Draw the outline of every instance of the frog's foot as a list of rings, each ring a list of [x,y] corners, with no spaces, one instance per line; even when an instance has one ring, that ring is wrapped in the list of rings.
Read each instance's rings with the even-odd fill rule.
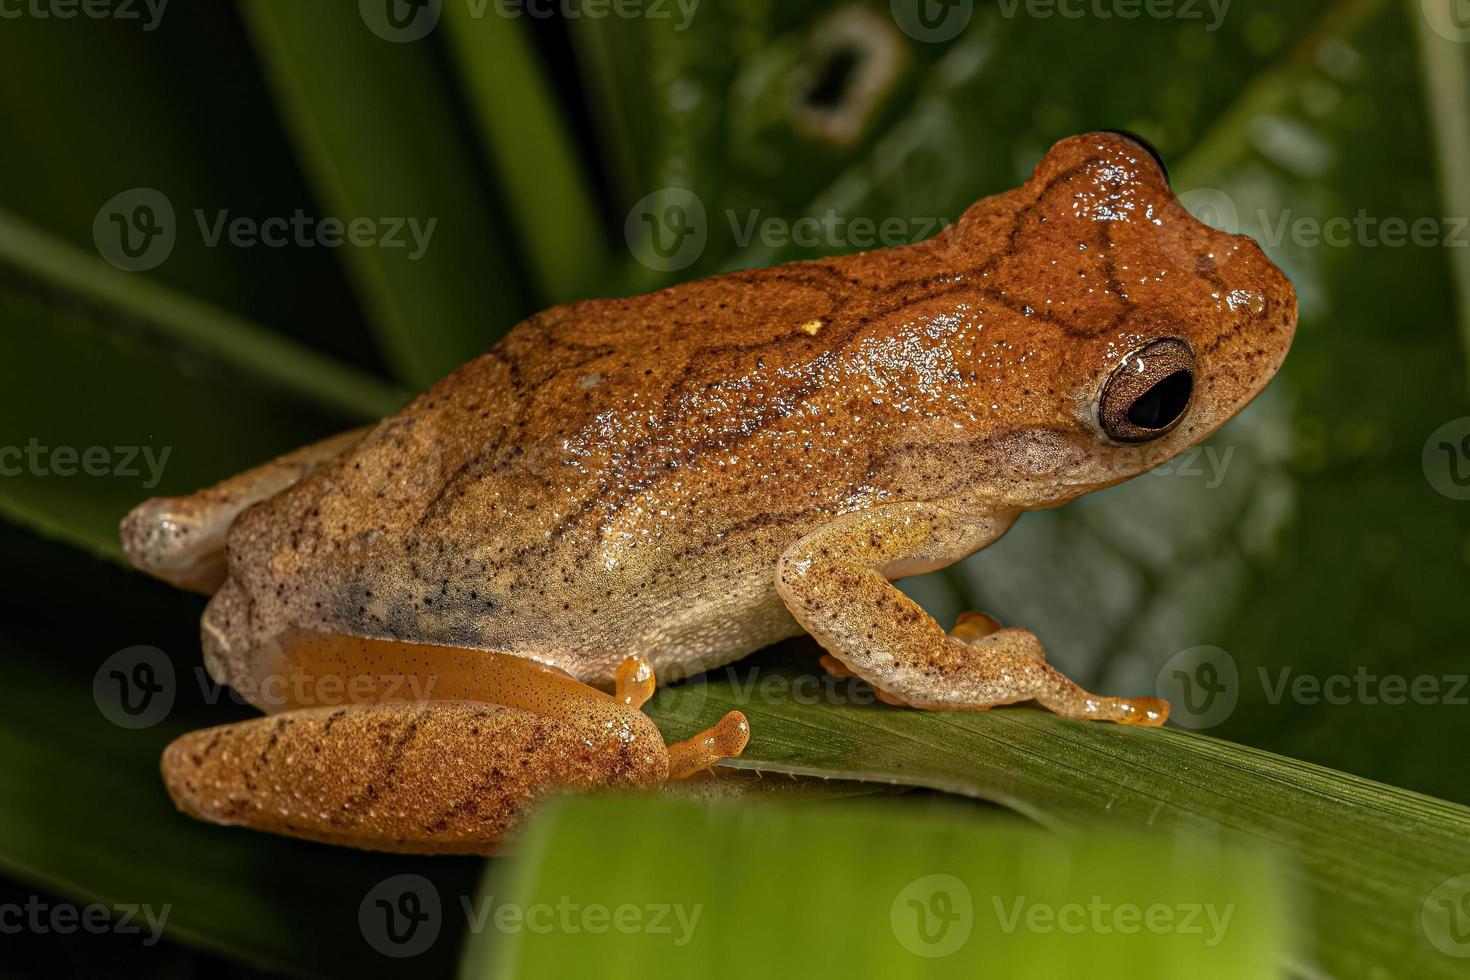
[[[959,614],[949,636],[967,644],[971,645],[1004,628],[997,619],[984,612],[966,611]],[[1023,652],[1034,654],[1038,660],[1045,662],[1044,650],[1039,643]]]
[[[668,745],[669,761],[668,778],[672,780],[683,779],[709,769],[721,759],[739,757],[749,741],[749,723],[740,711],[730,711],[713,726],[685,741]]]
[[[829,654],[823,654],[819,659],[819,663],[829,675],[839,678],[848,678],[858,676],[840,660]]]
[[[633,708],[640,708],[655,694],[656,682],[651,665],[640,655],[634,654],[625,658],[615,672],[615,699]]]
[[[784,553],[777,571],[777,588],[794,616],[843,666],[890,696],[920,709],[975,710],[1032,699],[1063,717],[1156,726],[1167,720],[1168,704],[1156,698],[1106,698],[1089,693],[1046,663],[1039,641],[1027,630],[1001,628],[988,618],[962,617],[952,636],[888,581],[884,571],[936,566],[980,534],[970,525],[979,519],[923,504],[898,504],[844,517],[796,542]]]
[[[852,678],[860,676],[849,668],[839,659],[829,654],[825,654],[819,658],[820,665],[832,676],[839,678]],[[907,702],[893,694],[875,686],[870,683],[875,697],[879,702],[898,707],[906,707],[910,706]]]
[[[138,569],[181,588],[212,594],[223,584],[226,575],[225,539],[232,522],[245,508],[289,488],[322,464],[358,445],[369,430],[364,428],[323,440],[246,471],[187,497],[151,498],[131,510],[120,523],[121,542],[126,557]]]

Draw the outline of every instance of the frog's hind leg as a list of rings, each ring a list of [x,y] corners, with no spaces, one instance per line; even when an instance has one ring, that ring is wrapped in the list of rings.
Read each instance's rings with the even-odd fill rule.
[[[1046,663],[1038,638],[1026,630],[1001,628],[990,619],[963,618],[950,635],[890,582],[887,575],[942,566],[985,532],[972,526],[983,520],[921,503],[892,505],[843,517],[795,542],[783,555],[777,570],[777,588],[794,616],[842,665],[896,700],[923,709],[972,711],[1031,699],[1064,717],[1156,726],[1167,720],[1168,704],[1160,699],[1105,697],[1089,693]]]
[[[182,588],[211,594],[225,581],[225,538],[231,524],[243,509],[287,489],[324,463],[339,456],[360,443],[370,429],[361,428],[320,441],[243,472],[189,496],[170,498],[151,498],[131,510],[121,521],[120,534],[124,553],[135,568]]]
[[[624,742],[590,726],[504,706],[465,701],[426,701],[309,708],[191,733],[176,740],[165,751],[161,766],[169,790],[180,810],[204,820],[359,848],[414,853],[494,854],[531,805],[547,791],[661,784],[667,759],[654,727]]]
[[[274,715],[185,735],[167,747],[162,764],[165,781],[179,809],[202,819],[361,848],[418,853],[495,853],[536,801],[551,792],[658,786],[672,775],[681,775],[743,749],[744,717],[733,712],[711,731],[666,749],[656,726],[634,706],[652,693],[653,673],[640,658],[630,658],[619,671],[618,693],[612,697],[552,668],[512,654],[318,634],[301,634],[290,643],[291,670],[254,699]]]
[[[667,747],[669,756],[668,779],[679,780],[710,769],[721,759],[739,757],[749,740],[749,725],[744,715],[736,710],[728,713],[715,725],[682,742],[671,743]],[[626,658],[615,672],[615,700],[634,708],[639,708],[651,698],[655,690],[655,680],[651,665],[641,656],[633,655]]]

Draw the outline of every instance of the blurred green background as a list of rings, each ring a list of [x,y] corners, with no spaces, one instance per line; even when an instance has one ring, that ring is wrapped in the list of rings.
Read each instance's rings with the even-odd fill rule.
[[[188,492],[293,446],[384,414],[539,308],[582,297],[636,293],[712,273],[871,246],[920,239],[982,196],[1016,185],[1055,139],[1088,129],[1128,128],[1157,146],[1183,199],[1203,218],[1256,236],[1298,286],[1302,321],[1292,354],[1272,389],[1197,456],[1055,512],[1028,515],[1001,543],[955,568],[905,585],[943,619],[971,607],[1037,631],[1060,666],[1094,689],[1133,693],[1192,682],[1214,692],[1175,718],[1211,736],[1459,804],[1470,803],[1464,749],[1470,726],[1464,610],[1470,513],[1456,478],[1469,465],[1466,384],[1470,330],[1470,26],[1454,0],[1174,3],[917,2],[632,4],[636,16],[591,16],[596,5],[353,0],[98,5],[100,14],[39,0],[0,18],[0,447],[45,447],[49,453],[0,477],[0,535],[8,560],[0,713],[0,861],[12,879],[0,897],[176,902],[174,924],[158,948],[111,937],[6,936],[41,975],[108,962],[137,972],[449,970],[459,950],[450,937],[410,962],[385,959],[364,946],[354,910],[371,883],[408,870],[430,875],[445,895],[475,893],[480,861],[419,862],[334,851],[194,825],[173,814],[155,774],[159,748],[179,732],[249,714],[195,685],[201,603],[120,567],[116,519],[143,496]],[[1425,944],[1418,903],[1437,881],[1470,872],[1462,810],[1355,781],[1305,791],[1301,771],[1228,754],[1169,767],[1207,739],[1137,743],[1037,726],[1039,783],[1000,769],[941,779],[942,728],[924,728],[935,756],[892,763],[882,778],[1001,799],[1029,816],[1109,810],[1066,764],[1114,746],[1162,745],[1158,773],[1136,777],[1169,806],[1231,826],[1233,810],[1204,798],[1223,772],[1251,771],[1247,796],[1295,800],[1249,826],[1304,824],[1323,853],[1304,859],[1308,885],[1386,923],[1361,960],[1319,949],[1305,957],[1333,973],[1387,977],[1410,954],[1421,977],[1463,964]],[[99,713],[91,683],[107,656],[140,643],[166,651],[179,681],[174,709],[155,727],[120,730]],[[803,756],[800,712],[782,704],[756,732],[751,758],[790,772],[868,773],[859,729],[886,708],[807,727],[819,750]],[[227,230],[232,222],[367,220],[368,245],[265,244]],[[61,475],[56,446],[169,452],[155,487],[147,472]],[[1422,866],[1402,879],[1408,906],[1353,861],[1388,832]],[[726,692],[713,689],[659,719],[672,729],[698,722]],[[790,241],[761,229],[807,216],[825,222],[814,238]],[[1346,855],[1327,855],[1344,811],[1378,814],[1341,832]],[[419,255],[408,221],[432,228]]]

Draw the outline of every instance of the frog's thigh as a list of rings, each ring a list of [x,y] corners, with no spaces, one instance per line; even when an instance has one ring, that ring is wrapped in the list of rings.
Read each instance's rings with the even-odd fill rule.
[[[191,733],[174,741],[163,754],[162,769],[170,793],[182,811],[202,819],[341,845],[414,853],[494,853],[537,797],[552,790],[658,785],[666,778],[667,755],[655,728],[628,742],[595,733],[586,726],[505,706],[463,701],[366,704],[304,709]]]
[[[618,671],[616,695],[609,696],[552,669],[513,655],[317,635],[300,641],[294,651],[302,658],[282,691],[286,709],[275,715],[184,735],[166,749],[161,767],[171,795],[182,810],[202,819],[354,847],[420,853],[492,853],[543,793],[591,789],[650,787],[700,771],[743,751],[749,732],[744,715],[732,711],[713,727],[667,749],[655,724],[636,708],[654,691],[653,671],[640,657],[629,657]],[[308,706],[313,691],[360,692],[362,700],[335,706]],[[409,685],[358,684],[385,669]],[[374,700],[410,695],[423,700]]]
[[[1168,706],[1154,698],[1126,699],[1090,695],[1046,663],[1035,635],[1022,629],[1002,629],[977,637],[957,638],[946,633],[928,614],[890,583],[889,578],[941,566],[995,538],[1006,525],[987,526],[985,518],[956,514],[928,504],[895,504],[842,518],[796,541],[783,555],[777,570],[777,587],[794,616],[840,663],[896,699],[924,709],[973,710],[1030,699],[1065,717],[1161,725]]]
[[[209,594],[217,590],[225,579],[224,537],[239,512],[292,486],[326,461],[330,461],[360,443],[371,428],[361,428],[314,443],[229,478],[196,494],[173,498],[151,498],[131,510],[121,521],[120,534],[125,555],[136,568],[180,587]]]

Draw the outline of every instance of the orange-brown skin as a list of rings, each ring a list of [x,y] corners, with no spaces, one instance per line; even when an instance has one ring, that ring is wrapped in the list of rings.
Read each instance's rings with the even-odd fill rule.
[[[581,302],[538,314],[370,433],[360,444],[238,516],[228,532],[228,576],[204,615],[205,660],[216,679],[245,683],[289,669],[295,629],[511,652],[605,688],[626,654],[641,654],[663,678],[678,678],[720,665],[805,628],[843,665],[903,704],[972,709],[1031,698],[1066,715],[1159,724],[1167,707],[1150,699],[1092,698],[1047,666],[1033,635],[1021,629],[951,637],[887,582],[949,564],[992,542],[1025,510],[1058,505],[1151,468],[1211,434],[1266,386],[1287,352],[1297,318],[1293,287],[1252,241],[1203,226],[1179,206],[1153,157],[1131,139],[1105,132],[1060,141],[1020,188],[979,201],[939,237],[918,245],[714,277],[631,299]],[[1120,445],[1100,425],[1099,394],[1119,365],[1141,369],[1140,347],[1170,337],[1193,359],[1194,389],[1178,426],[1141,445]],[[158,555],[129,547],[141,568],[162,563]],[[145,533],[124,523],[125,542]]]
[[[707,769],[723,758],[740,755],[749,739],[744,715],[731,711],[716,725],[685,742],[667,746],[651,720],[637,709],[653,694],[654,679],[646,660],[629,656],[620,667],[613,697],[551,669],[508,654],[480,653],[473,672],[466,651],[338,636],[303,635],[294,646],[301,655],[288,682],[265,694],[275,715],[184,734],[166,748],[161,765],[165,783],[180,809],[198,818],[354,847],[414,853],[496,853],[535,802],[552,792],[651,788]],[[380,683],[371,691],[350,682],[369,679]],[[410,681],[399,687],[381,683],[391,677]]]

